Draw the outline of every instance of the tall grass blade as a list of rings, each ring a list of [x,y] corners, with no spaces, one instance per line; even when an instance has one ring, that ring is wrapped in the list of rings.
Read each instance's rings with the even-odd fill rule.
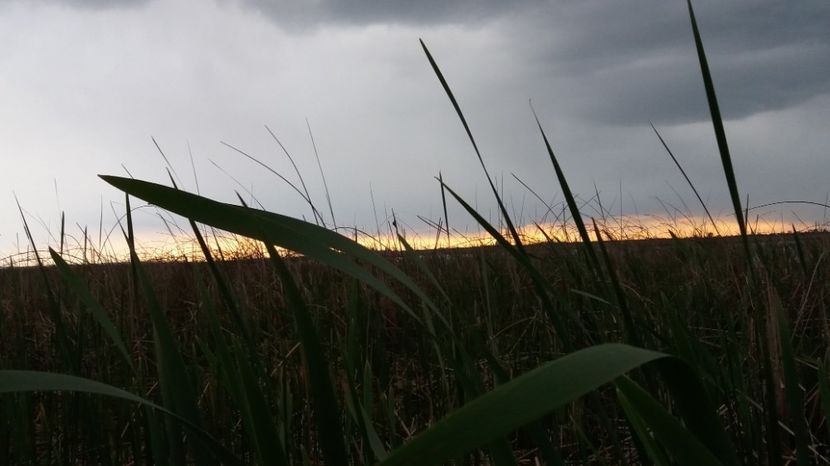
[[[633,369],[652,361],[668,357],[664,354],[620,344],[605,344],[584,349],[547,363],[496,388],[458,409],[406,444],[393,452],[381,465],[385,466],[442,464],[503,436],[588,393]]]
[[[811,463],[808,448],[811,441],[804,415],[804,398],[799,385],[799,379],[796,368],[796,362],[791,341],[792,336],[787,319],[783,312],[779,299],[777,297],[773,299],[774,311],[778,318],[778,330],[781,347],[781,355],[784,377],[785,393],[790,413],[790,420],[795,439],[797,466],[806,466]]]
[[[745,248],[749,253],[746,225],[736,178],[728,145],[726,135],[715,92],[714,86],[691,1],[687,0],[688,10],[696,48],[705,89],[712,122],[723,167],[740,233],[745,243]]]
[[[632,315],[629,308],[628,303],[613,262],[608,252],[597,223],[592,219],[595,234],[614,292],[618,307],[622,314],[626,337],[628,338],[628,342],[639,347],[642,343]]]
[[[125,193],[126,207],[126,214],[128,233],[127,241],[136,282],[141,288],[142,294],[149,309],[153,330],[153,341],[155,346],[159,377],[159,381],[166,404],[173,410],[189,420],[195,425],[201,426],[201,417],[196,398],[185,364],[166,317],[164,313],[136,252],[129,195]],[[193,451],[197,464],[214,464],[213,460],[205,455],[198,442],[192,442]],[[170,432],[171,441],[177,442],[176,432]]]
[[[524,254],[524,248],[519,235],[496,188],[483,160],[483,158],[464,115],[442,72],[422,39],[419,39],[421,45],[433,70],[438,78],[444,90],[452,104],[461,122],[472,145],[492,191],[494,195],[501,213],[513,239],[517,248]]]
[[[566,323],[571,320],[568,315],[555,312],[553,304],[547,290],[547,282],[536,267],[531,263],[528,255],[521,252],[518,248],[513,246],[506,238],[459,195],[448,186],[443,185],[446,189],[479,224],[527,271],[532,280],[537,295],[542,302],[546,314],[549,318],[562,342],[564,348],[568,351],[573,350],[576,346],[567,328]]]
[[[134,370],[133,363],[126,346],[119,331],[85,284],[81,280],[57,252],[49,247],[49,252],[56,267],[67,284],[78,296],[89,311],[113,343],[122,357],[124,362],[130,367],[131,371]]]
[[[60,353],[60,357],[66,366],[74,372],[78,372],[78,361],[71,356],[76,353],[73,349],[68,336],[67,326],[63,318],[58,300],[47,277],[46,270],[40,256],[26,218],[20,204],[15,195],[15,199],[24,227],[24,232],[29,242],[36,260],[37,266],[46,294],[50,316],[55,326],[55,335]]]
[[[825,427],[828,436],[827,440],[830,445],[830,372],[827,367],[830,367],[830,357],[825,356],[824,361],[819,361],[818,376],[818,380],[819,394],[824,413],[825,422]]]
[[[317,330],[298,289],[286,266],[273,245],[266,243],[266,248],[272,263],[283,285],[286,300],[293,313],[297,330],[301,340],[305,356],[305,363],[314,402],[314,412],[316,419],[322,448],[326,464],[335,465],[347,465],[347,458],[341,424],[340,411],[329,372],[329,368],[318,335]]]
[[[553,151],[546,134],[535,111],[531,105],[531,109],[544,142],[545,146],[554,168],[558,180],[570,212],[581,238],[590,263],[597,277],[601,277],[601,271],[600,264],[592,245],[578,206],[566,179],[563,171]]]
[[[134,394],[113,386],[85,378],[70,375],[33,371],[9,370],[0,370],[0,394],[35,392],[78,392],[104,396],[137,403],[165,414],[186,428],[191,435],[199,438],[203,445],[207,447],[211,453],[224,464],[242,464],[239,460],[219,443],[215,438],[189,419],[173,411]]]
[[[689,466],[722,465],[718,458],[710,451],[675,418],[664,409],[659,403],[637,384],[622,376],[616,383],[619,395],[624,401],[638,416],[632,422],[645,424],[648,430],[657,440],[672,456],[678,464]],[[645,443],[649,442],[649,435],[640,438]]]
[[[696,188],[687,174],[653,123],[650,123],[652,129],[662,145],[692,190],[710,221],[718,236],[720,236],[720,232],[716,223],[708,208]]]

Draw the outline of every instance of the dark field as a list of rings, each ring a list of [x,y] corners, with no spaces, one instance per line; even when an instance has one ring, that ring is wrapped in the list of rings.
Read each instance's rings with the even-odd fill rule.
[[[804,426],[811,459],[826,463],[828,431],[818,369],[825,366],[828,337],[828,234],[756,236],[758,279],[753,284],[740,240],[727,238],[606,242],[608,254],[597,277],[579,244],[544,244],[527,247],[533,264],[548,285],[548,310],[528,274],[501,247],[385,254],[434,298],[450,326],[431,337],[399,306],[357,280],[307,258],[285,259],[315,325],[340,411],[338,416],[348,460],[356,464],[374,461],[381,452],[394,449],[506,377],[512,378],[575,349],[606,342],[625,342],[683,357],[696,373],[742,463],[759,464],[772,451],[786,462],[794,453],[798,424]],[[202,427],[245,463],[265,461],[258,436],[272,435],[286,464],[323,464],[311,385],[291,304],[275,268],[266,259],[218,262],[219,282],[206,263],[143,263],[149,287],[143,289],[129,264],[72,266],[72,274],[85,284],[121,334],[134,369],[130,369],[76,290],[56,268],[7,268],[0,271],[0,363],[3,369],[28,369],[74,374],[115,385],[167,406],[160,379],[166,376],[159,355],[147,293],[153,293],[175,339],[186,374],[175,387],[192,395]],[[200,460],[198,443],[151,412],[131,403],[77,393],[4,395],[0,431],[0,458],[7,464],[158,464]],[[467,458],[466,463],[485,463],[512,450],[520,464],[543,460],[546,447],[567,463],[639,463],[643,452],[611,385],[540,417],[541,442],[528,427]],[[655,370],[646,368],[629,374],[666,406],[672,406],[673,394]],[[789,322],[789,335],[768,326],[768,335],[756,334],[757,320],[776,320],[777,312]],[[567,344],[555,331],[549,312],[566,317]],[[235,306],[253,345],[249,349],[230,308]],[[418,303],[410,291],[391,280],[390,284],[408,303]],[[245,424],[254,415],[246,403],[261,409],[265,425]],[[58,308],[65,337],[59,339],[51,306]],[[248,396],[240,393],[239,378],[251,377]],[[635,327],[626,330],[621,307],[627,309]],[[790,386],[789,370],[797,377],[798,387]],[[222,296],[222,285],[230,291],[231,301]],[[766,442],[775,438],[777,452]],[[787,404],[793,395],[800,404]]]

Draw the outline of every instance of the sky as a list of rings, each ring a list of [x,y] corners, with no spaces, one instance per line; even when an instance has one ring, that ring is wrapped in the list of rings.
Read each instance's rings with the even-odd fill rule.
[[[152,140],[164,151],[179,186],[222,201],[237,202],[235,192],[268,210],[311,220],[310,208],[287,183],[227,145],[256,157],[296,185],[298,176],[266,125],[291,154],[318,209],[330,216],[314,148],[315,144],[337,224],[374,232],[395,213],[401,226],[418,232],[431,230],[421,218],[437,221],[443,215],[437,175],[489,218],[496,218],[493,197],[466,135],[417,40],[424,39],[460,102],[488,167],[515,218],[524,224],[545,218],[546,208],[533,193],[555,206],[563,199],[528,103],[532,101],[574,192],[587,201],[598,192],[606,210],[627,215],[702,214],[694,196],[648,125],[656,125],[715,215],[727,216],[731,208],[707,108],[685,2],[658,0],[605,1],[597,0],[445,1],[241,0],[0,0],[0,257],[27,248],[15,197],[19,200],[39,245],[55,244],[63,211],[67,234],[77,239],[85,226],[93,242],[113,229],[124,210],[123,196],[95,175],[115,174],[168,184],[167,164]],[[740,190],[752,206],[784,200],[827,201],[830,169],[830,3],[823,0],[795,2],[698,0],[695,7],[725,122]],[[789,204],[752,211],[760,214],[824,222],[824,208]],[[148,238],[166,231],[156,209],[141,207],[135,213],[136,228]],[[463,231],[476,226],[453,201],[448,202],[451,227]],[[598,208],[587,205],[585,214],[598,216]]]

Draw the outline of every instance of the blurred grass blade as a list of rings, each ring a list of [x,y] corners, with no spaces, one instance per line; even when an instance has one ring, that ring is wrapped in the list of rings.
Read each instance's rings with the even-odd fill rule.
[[[132,370],[135,370],[128,351],[120,333],[87,287],[57,252],[49,247],[49,252],[56,267],[67,284],[78,296],[118,350],[124,361]]]
[[[630,408],[636,413],[637,417],[631,420],[633,424],[640,422],[646,426],[651,434],[672,456],[678,464],[688,466],[719,465],[723,464],[700,441],[650,395],[638,385],[625,377],[621,377],[616,383],[619,395]],[[649,436],[647,435],[640,440],[646,445],[649,441]]]
[[[157,410],[169,416],[185,427],[189,433],[199,438],[212,454],[224,464],[242,464],[239,460],[210,435],[188,419],[168,409],[136,395],[116,387],[92,380],[70,375],[34,371],[0,370],[0,394],[32,392],[79,392],[110,397],[132,402]]]
[[[425,466],[445,463],[475,448],[502,437],[519,428],[619,377],[629,371],[644,364],[668,356],[661,353],[619,344],[605,344],[584,349],[543,365],[496,388],[458,409],[406,444],[393,452],[381,465],[385,466],[416,465]]]
[[[778,296],[773,294],[772,299],[773,312],[777,315],[777,327],[781,349],[781,360],[784,376],[784,389],[790,413],[792,427],[796,448],[796,457],[798,466],[806,466],[810,464],[809,447],[811,440],[804,416],[804,399],[799,383],[799,379],[796,367],[796,362],[791,341],[793,336]]]

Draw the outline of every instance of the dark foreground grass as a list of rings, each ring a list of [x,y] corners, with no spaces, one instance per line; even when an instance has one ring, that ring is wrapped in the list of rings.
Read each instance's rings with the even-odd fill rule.
[[[316,329],[339,412],[337,416],[346,455],[352,463],[374,462],[500,382],[561,359],[565,351],[528,278],[507,252],[497,247],[385,255],[424,290],[442,284],[440,309],[448,313],[453,336],[432,324],[436,337],[388,298],[338,271],[306,258],[284,260]],[[765,371],[773,373],[778,451],[782,459],[793,457],[798,422],[804,425],[811,463],[827,456],[827,429],[820,373],[826,362],[828,286],[830,237],[818,233],[800,238],[800,254],[793,236],[757,237],[772,273],[759,293],[749,290],[741,241],[715,238],[606,243],[643,347],[680,356],[692,367],[719,423],[723,425],[742,463],[753,464],[768,456]],[[265,462],[273,454],[287,464],[327,462],[320,444],[314,397],[291,305],[279,274],[264,260],[218,262],[216,270],[230,289],[250,336],[244,338],[208,263],[143,264],[146,276],[178,347],[200,414],[201,426],[231,455],[245,462]],[[167,403],[158,382],[161,370],[151,312],[129,264],[73,266],[68,272],[50,267],[46,277],[54,285],[71,346],[70,363],[60,353],[43,282],[36,268],[0,270],[2,367],[74,374],[120,387],[181,414]],[[11,463],[60,464],[164,463],[162,455],[173,455],[172,441],[162,441],[167,429],[159,412],[140,410],[138,405],[84,395],[36,393],[2,397],[1,457]],[[523,460],[542,458],[544,446],[565,462],[638,463],[650,448],[636,439],[640,421],[627,416],[630,400],[618,404],[612,385],[567,405],[557,403],[557,391],[570,390],[584,371],[601,370],[625,355],[621,347],[607,347],[600,358],[582,361],[573,372],[551,374],[538,386],[504,392],[482,411],[476,425],[493,430],[486,437],[501,438],[500,426],[519,433],[506,435],[505,446]],[[527,247],[535,266],[550,285],[559,312],[572,312],[582,324],[572,322],[571,335],[586,335],[577,345],[627,341],[616,304],[594,277],[578,245],[550,244]],[[766,363],[751,321],[773,301],[790,325],[786,339],[794,356]],[[630,374],[668,407],[678,401],[670,379],[649,366]],[[468,429],[447,425],[434,433],[461,458],[469,446]],[[95,313],[98,306],[105,311],[126,346],[126,357]],[[794,370],[800,406],[788,406],[785,371]],[[410,300],[406,286],[391,283],[391,291]],[[181,455],[194,461],[193,450],[183,445]],[[538,418],[539,431],[521,427]],[[417,447],[418,455],[434,454],[429,447]],[[415,461],[389,464],[424,464],[422,455]],[[5,373],[0,391],[10,390]],[[671,456],[670,446],[653,447]],[[483,457],[473,454],[468,461],[479,463]],[[596,388],[613,377],[590,383]],[[241,387],[249,376],[254,387]],[[66,280],[75,276],[84,286]]]
[[[595,222],[584,221],[541,121],[536,122],[582,243],[525,245],[493,183],[460,106],[425,43],[423,49],[463,125],[499,205],[506,234],[491,225],[439,176],[442,192],[462,206],[494,239],[499,247],[414,252],[400,235],[401,253],[371,251],[322,226],[247,207],[221,203],[169,187],[126,178],[101,177],[128,196],[123,235],[131,253],[127,264],[69,266],[58,251],[48,251],[55,267],[14,268],[0,269],[0,462],[12,464],[379,464],[388,465],[466,464],[673,464],[696,465],[828,463],[830,388],[828,380],[828,235],[753,236],[748,231],[703,44],[689,3],[693,33],[724,171],[741,237],[619,242]],[[134,197],[187,218],[206,261],[144,264],[136,253],[130,206]],[[209,248],[200,224],[260,241],[266,254],[244,261],[228,261]],[[287,249],[302,256],[283,257]]]

